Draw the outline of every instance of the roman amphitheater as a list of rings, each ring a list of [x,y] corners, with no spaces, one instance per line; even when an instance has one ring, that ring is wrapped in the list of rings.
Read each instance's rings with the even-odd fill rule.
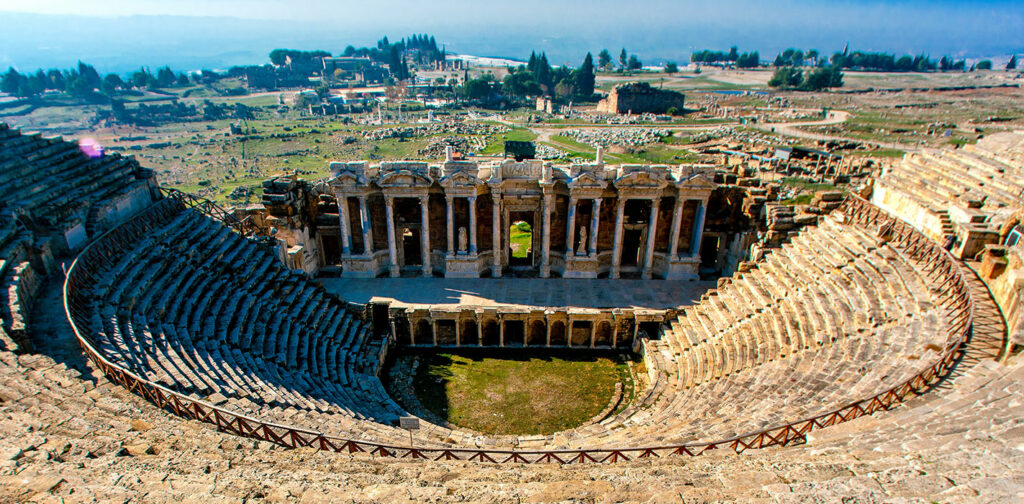
[[[330,180],[268,179],[262,205],[228,210],[195,196],[160,187],[153,172],[120,155],[86,156],[75,143],[0,126],[0,501],[488,501],[695,502],[729,500],[769,501],[1008,502],[1024,497],[1024,366],[1017,352],[1024,343],[1022,209],[1024,205],[1024,133],[996,133],[961,149],[919,150],[883,170],[865,187],[821,195],[798,217],[756,188],[707,166],[605,165],[601,155],[588,164],[558,165],[530,160],[332,163]],[[381,379],[392,355],[408,346],[423,351],[456,348],[632,354],[643,363],[632,400],[570,429],[543,435],[491,435],[421,418],[419,431],[403,430],[399,420],[419,416],[390,394]],[[455,285],[495,291],[488,300],[451,294]],[[516,225],[532,231],[513,241]]]

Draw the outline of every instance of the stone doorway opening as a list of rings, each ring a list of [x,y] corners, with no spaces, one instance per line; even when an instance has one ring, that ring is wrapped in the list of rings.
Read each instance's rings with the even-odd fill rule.
[[[701,263],[699,272],[701,276],[717,276],[720,271],[718,267],[718,261],[720,242],[722,236],[716,233],[705,233],[702,237],[700,245],[700,253]]]
[[[409,225],[402,229],[402,233],[400,239],[400,246],[401,256],[398,261],[403,269],[413,269],[418,272],[422,266],[421,233],[419,226]]]
[[[509,217],[510,226],[508,230],[509,242],[508,258],[510,267],[514,270],[531,270],[535,265],[535,233],[534,212],[510,212]]]
[[[644,236],[646,227],[642,225],[625,225],[623,232],[623,242],[621,262],[624,271],[629,271],[634,270],[640,267],[642,263],[642,254],[644,250]]]

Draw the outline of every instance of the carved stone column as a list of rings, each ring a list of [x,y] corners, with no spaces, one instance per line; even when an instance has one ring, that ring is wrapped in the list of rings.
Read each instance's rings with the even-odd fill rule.
[[[575,251],[574,243],[575,235],[575,219],[577,203],[577,198],[571,197],[569,203],[567,221],[566,248],[565,256],[567,260],[574,255]]]
[[[596,198],[593,200],[592,211],[592,217],[590,227],[590,233],[589,256],[593,259],[597,258],[598,237],[600,218],[600,206],[603,198]]]
[[[681,196],[676,198],[673,211],[673,216],[670,233],[669,260],[675,260],[678,256],[678,245],[682,211],[684,206]]]
[[[500,195],[492,193],[492,262],[492,277],[495,278],[501,277],[502,265],[501,232],[500,217],[500,205],[501,199]]]
[[[698,257],[700,253],[700,248],[705,221],[706,208],[707,204],[707,200],[700,200],[698,205],[697,214],[692,232],[691,245],[690,253],[691,257]]]
[[[540,269],[540,278],[546,278],[550,277],[550,227],[551,213],[552,195],[546,193],[543,198],[542,233],[542,259]]]
[[[432,276],[433,272],[431,264],[431,254],[429,236],[430,236],[429,227],[429,214],[428,210],[429,196],[420,196],[421,218],[421,244],[422,272],[423,276],[428,277]]]
[[[470,240],[469,249],[469,255],[476,255],[478,250],[477,243],[477,220],[475,203],[477,198],[473,196],[468,198],[469,206],[469,242]]]
[[[369,214],[366,195],[358,197],[360,209],[360,214],[361,224],[364,242],[364,254],[370,258],[373,254],[372,220]]]
[[[387,233],[389,252],[389,271],[391,277],[400,277],[400,270],[397,261],[397,251],[394,218],[394,201],[392,197],[385,197],[386,209]]]
[[[446,254],[449,258],[455,255],[454,240],[453,205],[453,196],[446,195],[446,219],[447,245]]]
[[[340,229],[342,253],[342,257],[348,257],[351,253],[351,236],[349,226],[348,202],[348,198],[338,193],[337,197],[339,212]]]
[[[651,200],[651,207],[649,223],[647,234],[646,247],[644,259],[644,263],[641,274],[641,278],[648,279],[652,278],[653,254],[656,240],[657,224],[660,202],[660,198],[655,198]]]
[[[609,277],[615,279],[620,277],[620,272],[622,248],[623,232],[624,208],[626,199],[621,196],[617,199],[616,206],[616,217],[614,233],[613,250],[612,263]]]

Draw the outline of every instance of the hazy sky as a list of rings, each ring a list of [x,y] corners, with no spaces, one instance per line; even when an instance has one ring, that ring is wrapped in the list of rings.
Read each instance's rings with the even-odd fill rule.
[[[469,23],[530,24],[577,24],[628,25],[645,22],[664,23],[674,21],[689,25],[695,19],[717,26],[754,24],[788,26],[822,22],[837,28],[877,24],[896,26],[904,24],[935,23],[948,28],[968,26],[980,30],[988,26],[1021,27],[1024,2],[1004,0],[973,1],[897,0],[880,1],[732,0],[703,1],[681,0],[630,1],[626,0],[520,0],[509,2],[477,0],[403,0],[397,1],[297,0],[0,0],[0,11],[8,11],[95,16],[158,15],[205,16],[225,16],[249,19],[355,23],[406,24],[412,23],[447,26]]]
[[[959,2],[919,0],[866,1],[746,0],[691,1],[687,0],[521,0],[497,3],[485,0],[404,0],[387,2],[367,0],[103,0],[0,0],[0,67],[63,65],[83,58],[116,71],[141,64],[156,65],[172,63],[188,67],[264,63],[268,49],[279,47],[341,51],[345,45],[372,45],[382,34],[394,39],[413,33],[430,33],[453,51],[490,56],[526,57],[532,49],[547,51],[553,63],[577,63],[585,52],[626,47],[650,64],[665,60],[686,61],[691,50],[739,45],[741,51],[759,49],[764,60],[787,47],[816,48],[827,54],[840,49],[848,42],[855,49],[979,58],[1024,51],[1024,0]]]

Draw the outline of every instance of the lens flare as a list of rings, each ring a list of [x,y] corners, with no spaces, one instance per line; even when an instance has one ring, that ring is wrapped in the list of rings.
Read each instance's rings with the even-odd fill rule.
[[[103,156],[103,148],[97,140],[92,138],[83,138],[79,140],[79,145],[80,149],[83,153],[91,158],[98,158]]]

